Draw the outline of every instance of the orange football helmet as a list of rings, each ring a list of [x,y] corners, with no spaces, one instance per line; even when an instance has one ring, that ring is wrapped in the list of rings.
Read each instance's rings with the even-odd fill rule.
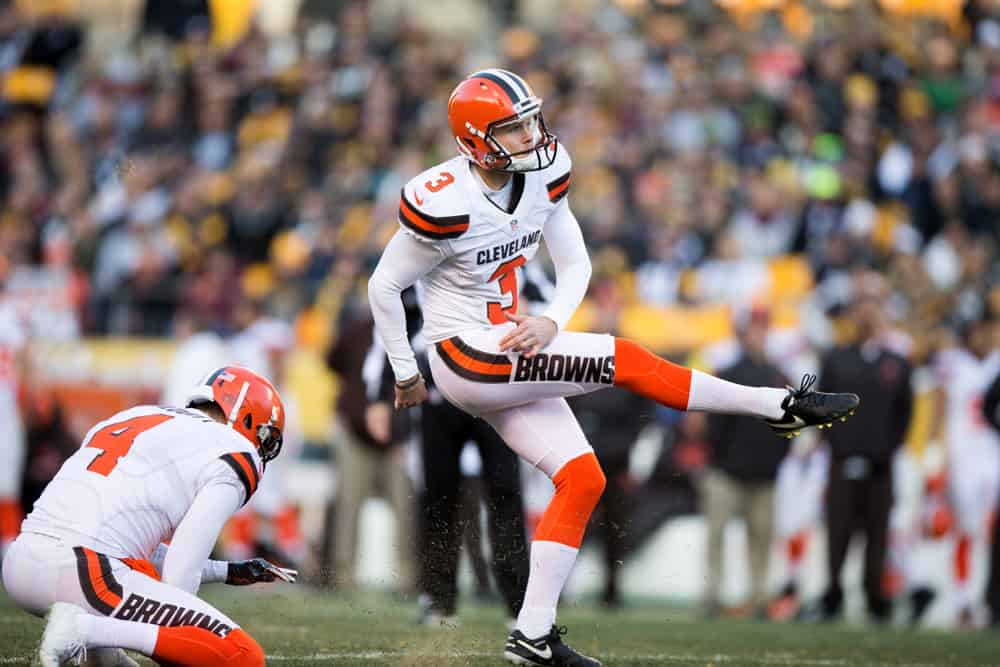
[[[451,94],[448,104],[449,125],[462,154],[483,168],[500,171],[515,172],[533,171],[546,168],[555,160],[557,148],[556,138],[547,129],[541,112],[542,100],[534,94],[529,85],[518,75],[503,69],[489,69],[474,73],[460,83]],[[535,137],[534,147],[510,154],[494,137],[495,130],[505,125],[529,121]]]
[[[282,447],[285,412],[282,401],[275,387],[266,379],[252,370],[238,366],[227,366],[216,370],[208,375],[203,382],[193,388],[188,397],[186,406],[197,408],[199,404],[214,403],[220,407],[225,415],[229,426],[248,439],[258,450],[265,463],[278,455]]]

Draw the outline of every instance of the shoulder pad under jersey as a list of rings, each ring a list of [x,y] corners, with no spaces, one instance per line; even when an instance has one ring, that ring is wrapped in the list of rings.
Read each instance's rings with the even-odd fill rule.
[[[468,230],[470,221],[468,198],[459,180],[467,175],[455,172],[459,169],[467,169],[463,159],[450,160],[423,172],[406,183],[401,192],[398,219],[403,228],[420,237],[431,240],[456,239]]]

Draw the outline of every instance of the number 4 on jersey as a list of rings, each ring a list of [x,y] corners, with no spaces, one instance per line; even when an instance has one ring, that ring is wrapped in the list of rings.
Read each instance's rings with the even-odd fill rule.
[[[124,457],[129,451],[138,435],[174,417],[168,415],[144,415],[106,426],[95,433],[90,440],[86,447],[100,450],[86,470],[106,476],[115,468],[120,458]]]

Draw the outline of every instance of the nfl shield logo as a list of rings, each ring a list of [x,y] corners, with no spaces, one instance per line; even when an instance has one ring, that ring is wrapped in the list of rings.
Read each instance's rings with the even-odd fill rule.
[[[516,232],[518,228],[518,220],[514,219],[513,218],[510,222],[510,226],[511,230],[512,233]]]

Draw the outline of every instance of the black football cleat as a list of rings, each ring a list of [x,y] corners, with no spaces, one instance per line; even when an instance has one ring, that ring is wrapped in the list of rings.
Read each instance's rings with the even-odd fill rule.
[[[595,659],[578,653],[562,642],[561,636],[566,634],[566,628],[553,625],[549,634],[531,640],[518,630],[513,630],[508,636],[505,647],[504,656],[507,661],[519,665],[540,665],[578,667],[601,667],[602,663]]]
[[[846,421],[849,416],[853,415],[860,402],[859,396],[852,393],[825,393],[810,390],[817,380],[817,375],[805,374],[798,390],[788,387],[789,393],[783,401],[781,406],[786,412],[780,420],[765,420],[772,430],[785,437],[791,438],[799,434],[802,428],[816,426],[822,429],[831,427],[836,420]]]

